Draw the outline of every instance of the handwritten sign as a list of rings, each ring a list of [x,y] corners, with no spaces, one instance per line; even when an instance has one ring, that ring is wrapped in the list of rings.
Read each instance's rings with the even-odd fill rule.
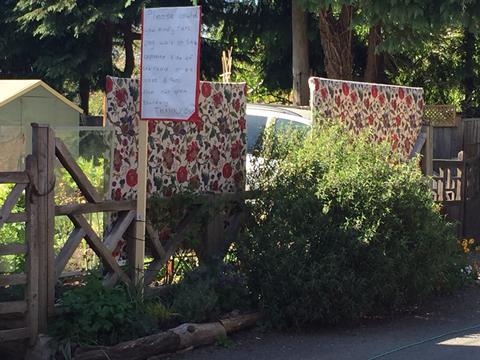
[[[145,120],[153,119],[164,120],[188,120],[197,113],[198,95],[198,74],[200,31],[200,15],[201,11],[199,6],[190,7],[144,8],[141,69],[141,118]]]

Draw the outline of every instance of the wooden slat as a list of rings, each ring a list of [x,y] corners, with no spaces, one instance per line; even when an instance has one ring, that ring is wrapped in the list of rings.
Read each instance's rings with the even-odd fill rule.
[[[110,250],[114,250],[118,243],[121,238],[132,222],[135,218],[136,210],[129,210],[131,211],[121,213],[119,217],[115,223],[111,231],[105,238],[103,242]]]
[[[20,172],[0,172],[0,184],[10,183],[23,184],[28,184],[29,182],[29,178],[27,173],[23,171],[18,171]]]
[[[1,228],[10,215],[13,208],[17,203],[21,195],[25,189],[27,185],[28,184],[16,184],[12,190],[8,195],[3,205],[0,209],[0,226]]]
[[[38,298],[39,320],[39,333],[47,332],[47,320],[49,314],[53,314],[55,298],[55,282],[54,263],[55,259],[54,248],[54,199],[55,177],[54,169],[55,165],[55,137],[53,132],[48,125],[32,124],[32,153],[36,161],[36,171],[32,171],[36,183],[35,188],[37,191],[32,192],[31,197],[36,205],[37,216],[35,234],[35,240],[38,245]]]
[[[144,285],[147,286],[154,280],[157,274],[166,263],[170,257],[174,254],[184,239],[185,234],[189,227],[196,218],[202,207],[203,206],[197,206],[190,210],[179,223],[176,228],[174,233],[169,241],[164,248],[165,249],[164,256],[155,259],[151,262],[149,266],[145,272],[144,279],[145,277]]]
[[[426,131],[426,129],[424,132],[423,127],[421,131],[419,134],[412,150],[409,156],[409,159],[411,159],[421,152],[421,150],[423,147],[426,141],[427,136]]]
[[[0,275],[0,286],[17,285],[26,284],[27,280],[26,274],[21,273],[23,274],[16,274]]]
[[[62,273],[66,265],[81,241],[86,235],[86,231],[82,228],[75,228],[71,234],[62,248],[59,254],[55,260],[55,269],[56,279],[58,279]]]
[[[26,202],[26,212],[28,219],[26,226],[26,241],[28,249],[27,261],[25,265],[28,279],[25,296],[26,297],[28,309],[27,314],[27,322],[29,330],[29,343],[32,347],[35,344],[39,330],[39,308],[38,304],[39,264],[39,250],[37,238],[38,215],[38,198],[33,195],[33,186],[28,186],[26,193],[26,198],[30,200]],[[28,155],[26,159],[26,169],[31,175],[32,180],[36,184],[37,174],[37,164],[36,160],[32,155]],[[45,308],[44,312],[47,312]]]
[[[27,216],[25,212],[22,212],[18,213],[10,213],[8,217],[5,222],[6,223],[13,223],[26,222],[27,220]]]
[[[22,339],[30,337],[29,336],[29,332],[28,328],[24,327],[25,328],[21,328],[9,330],[0,330],[0,342],[4,342],[9,341]]]
[[[109,270],[116,273],[122,281],[128,284],[131,282],[127,275],[123,272],[113,256],[111,255],[111,251],[106,247],[98,236],[87,221],[82,215],[70,215],[69,217],[76,227],[82,227],[86,232],[85,238],[87,242],[92,249],[102,261],[107,268]]]
[[[27,302],[25,301],[10,301],[6,302],[1,302],[0,305],[0,314],[26,313],[27,309]]]
[[[57,137],[55,140],[55,153],[57,157],[62,165],[68,172],[76,183],[82,193],[89,202],[98,203],[102,201],[101,197],[95,189],[85,174],[78,165],[68,150],[65,144]]]
[[[0,245],[0,256],[7,255],[21,254],[25,254],[27,252],[27,248],[26,244],[16,243],[10,243],[12,244],[8,244]]]
[[[136,200],[113,201],[107,200],[109,201],[103,201],[99,203],[88,203],[72,204],[56,206],[55,209],[55,215],[59,216],[75,214],[82,214],[102,212],[114,212],[123,211],[134,210],[136,206]]]
[[[146,222],[146,233],[148,234],[148,238],[146,238],[149,242],[152,247],[152,249],[154,253],[154,257],[157,258],[165,258],[165,251],[159,239],[159,235],[157,230],[155,229],[154,228],[150,222]]]

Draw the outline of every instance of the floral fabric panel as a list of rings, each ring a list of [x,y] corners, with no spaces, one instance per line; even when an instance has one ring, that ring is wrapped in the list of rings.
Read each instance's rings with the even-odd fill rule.
[[[183,189],[189,189],[195,192],[212,192],[219,193],[240,191],[244,189],[245,181],[246,147],[246,127],[245,114],[246,108],[245,83],[224,83],[201,82],[199,100],[199,118],[196,122],[148,121],[148,175],[147,188],[149,193],[159,190],[167,197]],[[107,126],[114,127],[115,135],[110,182],[111,199],[131,199],[136,196],[137,174],[137,140],[139,116],[139,80],[107,77],[106,118]]]
[[[422,88],[416,88],[335,80],[320,78],[310,78],[309,82],[311,98],[312,113],[316,119],[338,119],[345,123],[355,134],[365,127],[373,130],[374,141],[390,141],[393,149],[398,149],[405,157],[410,154],[421,129],[424,103]]]

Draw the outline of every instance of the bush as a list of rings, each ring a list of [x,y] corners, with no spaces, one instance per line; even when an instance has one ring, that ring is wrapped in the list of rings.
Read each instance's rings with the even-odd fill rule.
[[[136,289],[129,289],[122,285],[118,285],[113,288],[107,288],[102,285],[101,278],[94,275],[88,276],[84,285],[65,292],[59,301],[66,312],[54,322],[51,331],[53,335],[63,340],[68,340],[74,343],[98,345],[111,345],[122,341],[147,335],[155,329],[155,321],[147,311],[151,306],[144,303]]]
[[[174,289],[173,293],[172,310],[180,314],[183,320],[188,321],[199,322],[213,320],[217,320],[220,315],[235,310],[240,310],[249,309],[251,304],[251,297],[246,285],[246,279],[232,264],[221,264],[220,265],[207,267],[201,266],[186,274],[180,283]]]
[[[239,243],[238,256],[248,277],[250,289],[255,293],[271,323],[276,327],[314,323],[331,323],[360,317],[369,314],[400,309],[405,305],[420,301],[437,291],[450,291],[462,282],[461,270],[464,265],[464,259],[456,244],[453,227],[444,220],[432,198],[427,181],[421,174],[416,161],[404,162],[392,152],[388,143],[376,144],[370,141],[367,133],[353,138],[342,126],[316,127],[300,142],[297,135],[264,142],[263,159],[254,176],[254,185],[262,191],[261,197],[250,204],[256,222],[250,226],[246,240]]]

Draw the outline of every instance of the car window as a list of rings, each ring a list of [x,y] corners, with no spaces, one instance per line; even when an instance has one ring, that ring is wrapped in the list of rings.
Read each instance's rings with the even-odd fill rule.
[[[275,122],[275,132],[277,133],[286,131],[291,130],[297,130],[308,131],[310,127],[306,124],[299,122],[286,119],[282,118],[277,118]]]
[[[267,116],[246,115],[247,125],[247,152],[251,154],[256,144],[260,141],[267,122]]]

